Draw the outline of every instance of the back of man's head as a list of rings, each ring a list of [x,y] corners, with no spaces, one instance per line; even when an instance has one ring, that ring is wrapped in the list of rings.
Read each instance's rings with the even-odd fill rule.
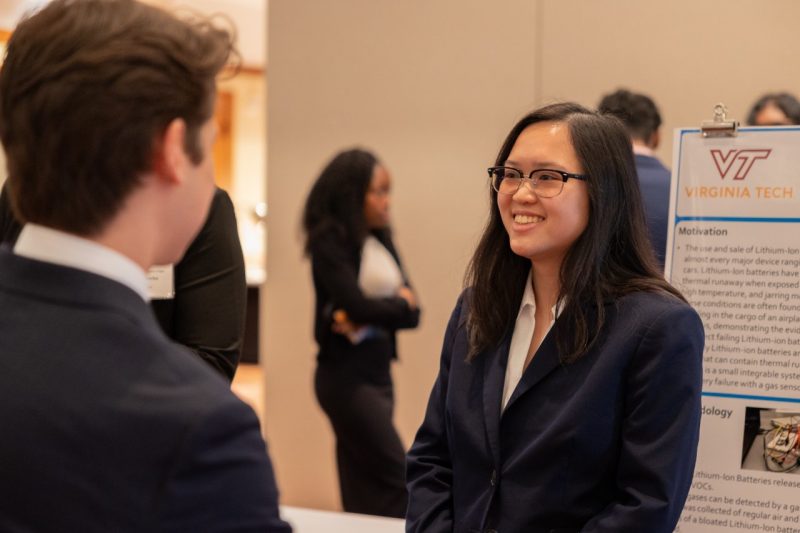
[[[140,184],[142,174],[152,171],[159,152],[159,139],[170,122],[180,118],[186,123],[185,150],[193,164],[204,159],[199,139],[200,128],[213,115],[216,78],[232,51],[231,35],[205,21],[179,20],[161,9],[132,0],[56,0],[19,24],[10,39],[0,75],[0,137],[6,152],[9,175],[8,182],[13,210],[21,222],[31,222],[84,236],[96,235],[119,210],[130,193]]]
[[[632,139],[637,140],[646,144],[650,144],[653,137],[661,125],[661,116],[653,100],[644,94],[635,93],[625,89],[621,89],[604,96],[597,109],[602,113],[612,114],[624,122]]]

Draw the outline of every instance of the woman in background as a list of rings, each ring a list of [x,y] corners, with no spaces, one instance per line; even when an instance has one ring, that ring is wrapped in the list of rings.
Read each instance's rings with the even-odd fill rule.
[[[761,126],[775,126],[800,125],[800,102],[794,95],[787,93],[768,93],[759,98],[753,105],[748,116],[747,121],[748,125]]]
[[[420,312],[392,241],[389,223],[390,176],[373,154],[358,148],[339,153],[328,163],[314,184],[305,205],[303,224],[306,237],[305,251],[311,260],[313,281],[316,294],[315,337],[319,347],[315,386],[318,401],[331,422],[336,438],[336,455],[344,511],[395,517],[404,517],[407,503],[404,473],[404,448],[392,421],[394,401],[390,365],[396,354],[395,333],[397,329],[417,327]]]
[[[406,527],[409,532],[441,533],[454,531],[659,533],[674,531],[692,480],[699,432],[704,331],[698,315],[660,275],[648,239],[629,136],[618,119],[600,115],[575,104],[555,104],[530,113],[511,129],[490,172],[491,215],[468,269],[466,291],[461,295],[446,330],[440,368],[423,422],[408,456],[409,508]]]

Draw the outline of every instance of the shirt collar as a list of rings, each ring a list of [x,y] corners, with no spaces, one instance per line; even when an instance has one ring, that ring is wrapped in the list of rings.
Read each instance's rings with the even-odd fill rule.
[[[149,301],[147,276],[144,271],[132,260],[120,253],[90,240],[40,225],[28,223],[24,226],[14,247],[14,253],[20,256],[82,270],[114,280],[128,287],[141,296],[144,301]]]
[[[527,277],[520,307],[520,311],[528,305],[532,306],[534,311],[536,307],[535,298],[532,286],[532,274],[530,271]]]
[[[532,271],[530,271],[526,280],[525,286],[519,310],[518,315],[529,305],[533,314],[536,309],[535,297],[532,284]],[[566,300],[562,298],[562,306],[557,303],[551,307],[551,311],[554,321],[560,314],[563,311]]]

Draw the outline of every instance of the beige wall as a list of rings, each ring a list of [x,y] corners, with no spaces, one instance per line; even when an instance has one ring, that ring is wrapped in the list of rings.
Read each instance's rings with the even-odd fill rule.
[[[327,160],[339,149],[358,143],[374,149],[394,175],[393,214],[397,243],[423,304],[423,321],[419,330],[399,335],[401,363],[396,367],[397,401],[396,422],[407,445],[419,423],[435,373],[443,328],[460,289],[464,264],[484,218],[485,190],[484,168],[492,161],[503,133],[523,111],[533,104],[534,58],[526,53],[535,6],[526,0],[468,5],[461,0],[413,1],[354,0],[340,1],[270,2],[269,68],[268,258],[268,278],[265,288],[263,333],[267,396],[267,432],[286,503],[332,508],[338,504],[331,432],[313,397],[312,384],[315,349],[312,339],[312,293],[308,263],[302,259],[298,228],[300,209],[311,183]]]
[[[543,102],[553,98],[572,99],[594,107],[603,94],[621,85],[652,95],[659,107],[664,121],[662,149],[658,153],[667,166],[671,164],[672,130],[677,127],[699,126],[702,121],[713,117],[713,105],[722,100],[727,106],[730,114],[744,123],[751,104],[765,91],[786,90],[800,95],[800,43],[796,23],[800,16],[800,2],[793,0],[679,0],[667,2],[650,2],[638,0],[543,0],[540,94]]]
[[[308,263],[302,259],[299,218],[305,194],[324,163],[339,149],[358,143],[376,150],[394,176],[393,219],[398,245],[425,308],[421,328],[400,335],[400,364],[394,369],[397,392],[396,423],[408,445],[421,419],[436,369],[443,329],[461,285],[463,270],[487,212],[485,170],[513,122],[536,104],[566,98],[593,106],[604,92],[622,85],[650,93],[661,107],[667,128],[660,156],[669,164],[672,126],[697,126],[720,100],[727,103],[732,114],[743,119],[750,102],[762,91],[781,88],[800,92],[800,42],[792,25],[800,18],[800,3],[789,0],[678,0],[671,2],[551,0],[506,0],[491,2],[455,0],[272,0],[269,7],[268,193],[270,206],[268,226],[268,276],[262,303],[262,355],[266,376],[266,430],[285,504],[338,508],[332,434],[315,401],[312,388],[315,347],[312,340],[313,298]]]

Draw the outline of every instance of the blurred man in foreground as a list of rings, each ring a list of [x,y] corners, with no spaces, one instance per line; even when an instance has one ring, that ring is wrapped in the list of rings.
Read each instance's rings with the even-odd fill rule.
[[[56,0],[18,25],[11,38],[0,76],[0,135],[7,158],[11,207],[24,227],[13,250],[0,249],[0,428],[0,531],[290,531],[278,515],[276,485],[255,414],[231,393],[227,382],[187,350],[168,341],[147,304],[147,268],[177,262],[201,227],[214,194],[213,165],[215,78],[233,50],[230,35],[205,21],[182,21],[161,10],[132,0]]]

